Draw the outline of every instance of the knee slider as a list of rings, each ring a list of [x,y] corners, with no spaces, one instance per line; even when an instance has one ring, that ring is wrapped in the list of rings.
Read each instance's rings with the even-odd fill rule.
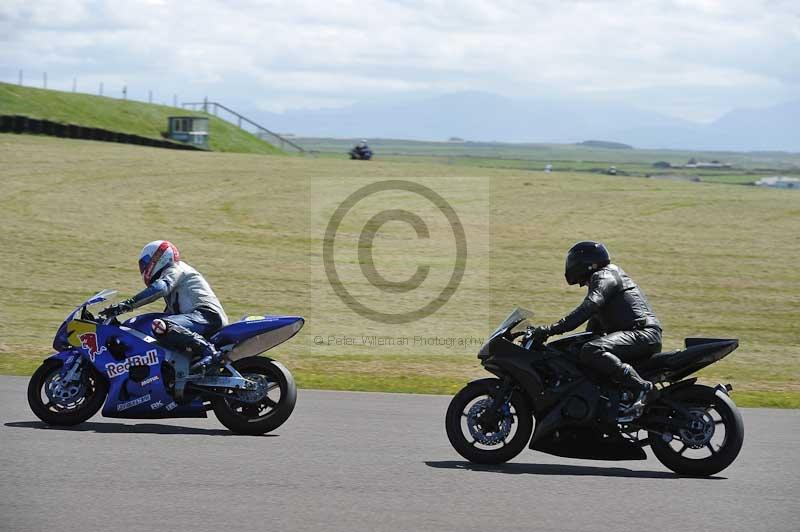
[[[160,319],[156,319],[151,322],[151,327],[153,334],[157,337],[161,337],[165,335],[169,332],[169,322],[165,320]]]

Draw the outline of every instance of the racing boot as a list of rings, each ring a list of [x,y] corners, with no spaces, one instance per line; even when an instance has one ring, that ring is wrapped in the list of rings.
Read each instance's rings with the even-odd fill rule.
[[[209,367],[223,362],[223,358],[220,352],[216,349],[214,345],[206,341],[202,351],[203,356],[190,366],[190,373],[200,372],[200,371],[204,372]]]
[[[638,391],[638,395],[631,406],[620,413],[631,415],[638,418],[643,413],[644,407],[648,400],[652,399],[656,391],[655,387],[653,383],[642,378],[630,364],[621,364],[619,371],[617,380],[623,386]]]
[[[153,332],[159,342],[174,349],[191,352],[194,357],[200,356],[201,358],[190,366],[190,374],[200,371],[205,372],[206,368],[222,361],[222,356],[213,344],[201,335],[191,331],[184,327],[171,322],[167,319],[155,319],[152,325]]]

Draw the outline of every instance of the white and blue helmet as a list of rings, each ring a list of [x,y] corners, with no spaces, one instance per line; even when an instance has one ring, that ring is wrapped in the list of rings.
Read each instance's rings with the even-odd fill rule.
[[[139,263],[139,268],[145,285],[149,286],[167,266],[180,261],[180,255],[178,249],[171,242],[164,240],[156,240],[145,245],[140,254]]]

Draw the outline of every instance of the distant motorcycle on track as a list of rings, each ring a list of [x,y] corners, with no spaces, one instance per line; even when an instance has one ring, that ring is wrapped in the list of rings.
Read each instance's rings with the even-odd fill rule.
[[[358,145],[349,151],[349,155],[351,160],[358,160],[369,161],[373,156],[373,152],[369,147],[365,146]]]
[[[727,467],[736,459],[742,446],[744,429],[740,413],[729,394],[731,385],[711,387],[697,384],[697,378],[688,378],[692,373],[723,358],[738,347],[737,339],[686,338],[684,350],[660,353],[631,363],[642,376],[657,385],[658,393],[639,410],[633,393],[585,371],[577,364],[580,347],[596,335],[590,332],[571,335],[545,344],[536,342],[527,321],[533,313],[517,308],[500,324],[477,354],[485,369],[498,377],[472,381],[454,396],[446,413],[446,431],[453,448],[468,461],[483,464],[498,464],[514,458],[528,445],[532,449],[563,457],[604,460],[633,460],[647,458],[643,448],[649,445],[657,458],[668,468],[679,474],[698,476],[714,475]]]
[[[230,362],[204,373],[190,373],[191,354],[170,350],[158,344],[150,334],[152,321],[165,315],[160,313],[141,314],[120,323],[116,318],[103,319],[92,314],[88,308],[110,299],[117,292],[104,290],[89,298],[68,315],[57,331],[53,345],[58,352],[47,358],[31,377],[28,388],[28,402],[34,414],[47,424],[69,426],[85,422],[102,408],[104,417],[140,419],[207,417],[207,411],[212,409],[221,423],[233,432],[244,434],[262,434],[278,428],[289,418],[295,406],[297,391],[293,376],[282,364],[269,358],[256,356],[293,337],[303,327],[304,319],[298,316],[250,316],[223,328],[209,338]]]

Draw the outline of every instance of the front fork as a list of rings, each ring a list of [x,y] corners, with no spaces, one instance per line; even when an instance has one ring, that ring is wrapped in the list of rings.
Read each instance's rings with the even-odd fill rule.
[[[65,383],[70,383],[80,379],[81,377],[83,367],[83,357],[81,357],[79,353],[73,353],[70,357],[66,359],[65,363],[62,367],[61,372],[61,380]]]
[[[513,389],[513,381],[508,377],[504,377],[502,382],[496,394],[492,396],[491,402],[487,407],[484,414],[484,421],[495,425],[499,420],[503,418],[505,414],[503,407],[510,399]]]
[[[507,402],[510,398],[511,394],[513,390],[513,383],[510,377],[504,377],[496,395],[493,399],[492,408],[498,408]]]

